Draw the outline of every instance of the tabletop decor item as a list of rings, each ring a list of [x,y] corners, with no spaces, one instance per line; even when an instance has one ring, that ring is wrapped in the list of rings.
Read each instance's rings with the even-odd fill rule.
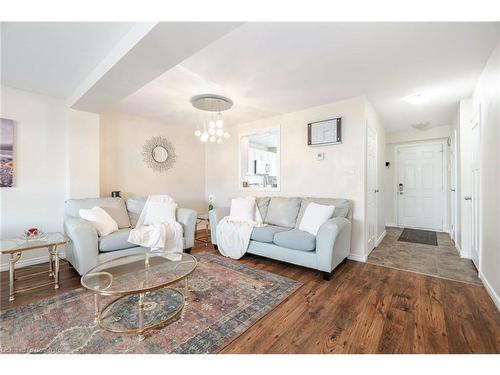
[[[39,229],[35,227],[36,228],[30,228],[23,232],[22,238],[29,241],[30,240],[41,240],[45,238],[45,233]]]
[[[155,136],[146,141],[145,145],[143,147],[143,159],[149,168],[153,169],[153,171],[161,173],[166,171],[172,168],[175,163],[176,156],[175,150],[171,142],[169,142],[166,138],[159,136]]]
[[[14,121],[9,119],[0,118],[0,136],[1,140],[0,147],[0,187],[13,187],[14,167]]]
[[[215,196],[213,195],[209,195],[208,198],[208,211],[210,211],[214,209],[215,207]]]

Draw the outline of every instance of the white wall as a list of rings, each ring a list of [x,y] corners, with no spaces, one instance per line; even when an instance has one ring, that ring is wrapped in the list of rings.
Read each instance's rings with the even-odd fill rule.
[[[63,213],[64,201],[69,197],[68,182],[72,180],[72,190],[83,192],[86,186],[94,185],[96,181],[88,181],[87,176],[82,187],[74,163],[75,159],[68,156],[68,118],[78,118],[79,114],[75,111],[71,114],[63,101],[3,86],[1,86],[0,113],[1,117],[16,120],[15,149],[15,186],[11,188],[1,188],[0,193],[0,238],[5,239],[20,236],[25,229],[36,226],[46,232],[63,231]],[[47,261],[47,250],[35,250],[24,253],[17,266],[27,265]],[[83,155],[87,152],[92,153],[91,145],[95,143],[95,139],[88,139],[89,143],[81,139],[79,145]],[[72,125],[73,134],[80,134],[78,127],[86,128],[88,123],[83,117]],[[1,270],[8,269],[8,256],[2,255]],[[75,169],[72,179],[67,171]],[[93,120],[90,125],[95,124]]]
[[[385,158],[390,164],[389,168],[384,167],[385,191],[384,195],[385,207],[385,221],[386,225],[391,226],[397,225],[397,213],[396,196],[398,181],[397,181],[396,158],[395,154],[396,146],[406,144],[415,144],[427,141],[437,140],[442,141],[450,136],[450,126],[440,126],[442,127],[431,128],[424,131],[411,129],[411,130],[395,132],[395,133],[386,133]]]
[[[46,232],[62,230],[63,216],[63,206],[66,194],[66,152],[65,145],[66,131],[65,127],[67,112],[63,102],[45,96],[33,94],[3,86],[1,86],[1,117],[15,120],[15,174],[14,187],[1,189],[1,239],[17,237],[26,229],[36,226]],[[34,259],[45,256],[47,252],[43,250],[36,250],[23,255],[22,260]],[[8,264],[8,259],[7,255],[2,255],[1,263],[4,270]]]
[[[386,208],[385,199],[386,184],[385,175],[385,153],[386,133],[379,117],[371,103],[366,100],[365,106],[367,125],[375,128],[377,132],[377,181],[379,193],[377,195],[377,241],[376,246],[380,242],[385,234],[385,212]]]
[[[364,242],[364,160],[365,125],[365,97],[357,97],[350,99],[239,125],[230,128],[231,138],[220,145],[207,144],[206,149],[206,194],[215,194],[217,206],[228,206],[231,198],[243,195],[265,195],[331,197],[352,199],[354,203],[353,217],[352,256],[363,257],[365,249]],[[244,192],[239,190],[238,167],[238,133],[254,129],[270,127],[281,125],[281,192]],[[342,117],[342,144],[322,147],[307,147],[307,123],[334,117]],[[319,151],[326,153],[323,161],[315,161],[315,155]]]
[[[76,110],[70,109],[69,113],[67,133],[67,153],[68,157],[67,172],[67,198],[78,198],[99,197],[99,158],[100,154],[99,149],[99,126],[100,118],[97,114]]]
[[[101,136],[100,143],[101,156],[100,173],[100,196],[109,196],[111,191],[120,190],[124,196],[146,196],[150,194],[170,194],[180,206],[194,209],[200,212],[207,212],[207,206],[205,192],[205,152],[204,145],[195,137],[191,128],[185,128],[177,124],[171,125],[134,116],[118,113],[103,113],[101,117],[100,132]],[[174,168],[164,173],[155,172],[144,163],[142,153],[142,148],[147,139],[153,136],[162,136],[168,139],[173,145],[177,155]]]
[[[500,195],[500,133],[499,129],[500,125],[500,40],[490,57],[484,70],[481,75],[473,94],[473,113],[477,113],[480,108],[480,133],[481,137],[480,148],[480,243],[480,275],[500,310]]]

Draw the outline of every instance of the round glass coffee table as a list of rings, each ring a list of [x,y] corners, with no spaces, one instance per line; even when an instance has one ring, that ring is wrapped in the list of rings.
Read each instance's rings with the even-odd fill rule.
[[[104,329],[112,332],[138,334],[140,340],[144,340],[144,333],[148,330],[158,328],[174,320],[183,310],[188,289],[188,275],[196,269],[197,261],[192,255],[184,253],[158,253],[144,252],[115,258],[102,263],[93,268],[81,277],[81,285],[94,293],[95,303],[95,321]],[[108,296],[115,297],[101,309],[100,296]],[[167,286],[184,279],[184,286],[173,288]]]

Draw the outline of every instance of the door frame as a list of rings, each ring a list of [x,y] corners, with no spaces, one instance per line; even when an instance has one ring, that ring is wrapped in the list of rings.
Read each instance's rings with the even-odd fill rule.
[[[419,146],[442,145],[443,153],[442,163],[443,161],[442,171],[443,185],[444,193],[443,221],[442,232],[449,232],[449,206],[448,202],[450,198],[449,190],[448,167],[448,155],[447,138],[441,138],[425,141],[420,141],[396,144],[394,148],[395,180],[394,179],[395,188],[393,197],[395,204],[394,203],[396,227],[404,228],[399,222],[399,192],[397,186],[399,179],[399,160],[398,153],[400,149],[410,147]]]
[[[379,149],[378,140],[379,135],[376,127],[369,125],[371,124],[366,120],[365,135],[365,158],[364,162],[365,168],[365,234],[366,232],[364,248],[365,246],[365,258],[367,258],[370,254],[378,245],[378,239],[379,241],[378,232],[378,196],[380,193],[380,187],[378,186],[379,178],[379,168],[378,163]],[[369,233],[368,210],[368,162],[367,158],[368,154],[368,135],[369,127],[375,134],[375,153],[376,155],[375,170],[376,188],[378,191],[375,196],[375,230],[374,249],[368,250]]]

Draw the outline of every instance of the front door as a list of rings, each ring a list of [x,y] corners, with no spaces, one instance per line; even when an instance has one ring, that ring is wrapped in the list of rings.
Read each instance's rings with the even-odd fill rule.
[[[398,204],[398,225],[402,226],[442,231],[445,205],[443,200],[445,199],[443,169],[443,144],[430,144],[426,145],[403,146],[398,149],[398,184],[397,188]]]

